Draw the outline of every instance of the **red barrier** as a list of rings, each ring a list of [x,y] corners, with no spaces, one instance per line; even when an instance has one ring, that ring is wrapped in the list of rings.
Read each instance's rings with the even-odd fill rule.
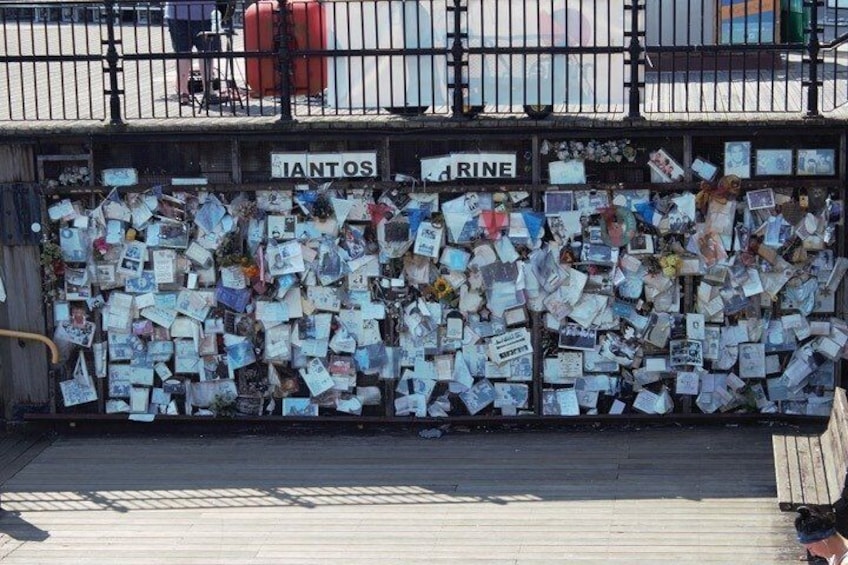
[[[290,48],[322,50],[326,48],[326,32],[323,13],[320,3],[313,0],[300,1],[288,5],[291,12],[291,24],[289,38]],[[261,0],[248,7],[245,11],[244,30],[246,51],[277,51],[279,46],[276,40],[280,16],[275,0]],[[297,58],[292,60],[293,85],[293,94],[320,94],[326,87],[325,57],[319,56]],[[280,80],[276,55],[257,58],[248,58],[246,62],[247,83],[252,92],[265,96],[277,95],[280,91]]]

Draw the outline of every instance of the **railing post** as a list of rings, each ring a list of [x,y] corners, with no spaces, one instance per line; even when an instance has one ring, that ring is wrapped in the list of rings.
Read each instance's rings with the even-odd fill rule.
[[[292,60],[289,48],[291,17],[288,7],[288,0],[278,0],[278,9],[279,13],[277,34],[278,40],[278,69],[281,83],[280,90],[281,122],[289,122],[293,119],[291,98],[292,92],[291,84],[292,78]]]
[[[623,7],[630,12],[630,29],[623,34],[630,39],[627,51],[629,59],[630,79],[623,85],[629,89],[629,109],[628,118],[632,120],[639,120],[644,119],[641,113],[641,102],[640,89],[644,87],[644,81],[640,80],[640,75],[644,70],[644,49],[639,40],[645,36],[645,30],[640,27],[640,21],[644,22],[644,18],[640,18],[640,13],[645,10],[645,4],[637,0],[632,0]]]
[[[107,46],[105,62],[106,60],[107,68],[103,71],[109,74],[108,78],[109,88],[103,92],[109,96],[110,120],[110,124],[115,125],[123,125],[121,114],[121,100],[120,96],[124,94],[123,90],[119,89],[118,74],[123,71],[119,64],[119,58],[116,46],[121,43],[121,40],[117,40],[115,34],[115,4],[114,0],[105,0],[105,11],[107,20],[106,24],[107,30],[107,38],[101,42]]]
[[[819,106],[819,87],[823,84],[819,76],[819,66],[822,62],[820,55],[820,47],[819,34],[823,31],[818,22],[818,8],[823,4],[818,0],[804,0],[804,6],[810,8],[810,17],[809,26],[804,30],[807,34],[806,51],[809,73],[808,80],[802,84],[807,87],[807,118],[816,118],[821,116]]]
[[[447,85],[453,89],[451,110],[453,119],[468,117],[465,111],[465,93],[468,88],[468,83],[463,80],[463,68],[468,65],[465,55],[465,48],[463,44],[463,39],[467,38],[467,33],[463,32],[462,19],[462,14],[467,11],[467,6],[462,5],[464,0],[453,0],[453,4],[448,4],[447,9],[453,13],[453,31],[448,33],[448,37],[453,39],[450,52],[451,60],[448,64],[453,67],[453,81]]]

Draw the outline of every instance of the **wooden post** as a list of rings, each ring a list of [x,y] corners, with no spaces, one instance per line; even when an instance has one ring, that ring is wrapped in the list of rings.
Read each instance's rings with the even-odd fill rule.
[[[0,303],[0,328],[43,334],[45,330],[41,284],[40,254],[39,245],[10,243],[4,240],[0,242],[0,266],[7,293],[6,303]],[[16,407],[27,404],[44,405],[48,404],[48,366],[46,350],[41,343],[0,338],[0,415],[8,420],[16,416]],[[34,183],[36,175],[31,147],[24,145],[0,145],[0,183]],[[2,222],[15,222],[17,217],[2,217]],[[5,214],[15,212],[4,206]],[[0,194],[0,198],[6,199],[7,194]]]

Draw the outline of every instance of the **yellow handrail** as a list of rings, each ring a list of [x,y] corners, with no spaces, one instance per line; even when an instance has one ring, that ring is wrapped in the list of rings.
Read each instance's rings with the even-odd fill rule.
[[[0,337],[7,337],[32,340],[39,341],[45,344],[50,349],[51,355],[51,362],[54,364],[58,364],[60,357],[58,347],[52,340],[42,335],[34,333],[0,329]]]

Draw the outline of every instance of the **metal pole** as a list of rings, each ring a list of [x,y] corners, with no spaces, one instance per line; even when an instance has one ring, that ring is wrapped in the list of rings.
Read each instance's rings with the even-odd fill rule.
[[[122,68],[118,67],[119,58],[116,46],[121,43],[121,40],[117,40],[115,34],[115,4],[114,0],[106,0],[105,4],[107,35],[107,39],[101,42],[107,46],[106,57],[107,68],[106,71],[109,76],[109,89],[104,91],[104,94],[109,95],[110,117],[110,124],[115,125],[123,125],[121,114],[121,101],[120,96],[124,94],[123,90],[119,88],[118,77],[118,73],[122,72]]]
[[[292,90],[291,86],[292,76],[292,65],[291,56],[289,48],[290,36],[291,15],[289,11],[287,0],[278,0],[278,31],[277,35],[278,39],[278,67],[281,84],[280,89],[281,122],[289,122],[293,119],[291,98]]]
[[[808,27],[805,31],[807,34],[807,53],[809,69],[809,79],[805,84],[807,87],[807,118],[815,118],[821,116],[819,108],[819,87],[823,84],[819,76],[819,66],[822,62],[820,55],[820,46],[819,35],[823,30],[818,23],[818,8],[822,5],[820,0],[805,0],[803,5],[810,8],[810,19]]]
[[[453,68],[453,82],[448,86],[453,88],[452,107],[452,118],[457,119],[467,117],[464,110],[465,106],[464,94],[468,88],[468,84],[463,81],[463,67],[468,65],[465,59],[465,49],[462,40],[468,36],[463,32],[462,21],[462,13],[467,11],[467,7],[462,5],[463,0],[453,0],[453,4],[448,6],[448,10],[453,12],[453,32],[447,35],[453,39],[450,53],[452,58],[450,64]]]
[[[636,0],[632,0],[630,4],[626,5],[625,9],[630,10],[630,30],[624,33],[630,37],[628,50],[630,73],[629,81],[624,83],[629,89],[629,110],[628,117],[632,120],[639,120],[644,119],[640,111],[641,104],[640,91],[644,84],[640,79],[640,71],[644,72],[643,48],[640,42],[640,37],[645,37],[645,30],[640,28],[640,16],[640,12],[645,9],[645,5]]]

